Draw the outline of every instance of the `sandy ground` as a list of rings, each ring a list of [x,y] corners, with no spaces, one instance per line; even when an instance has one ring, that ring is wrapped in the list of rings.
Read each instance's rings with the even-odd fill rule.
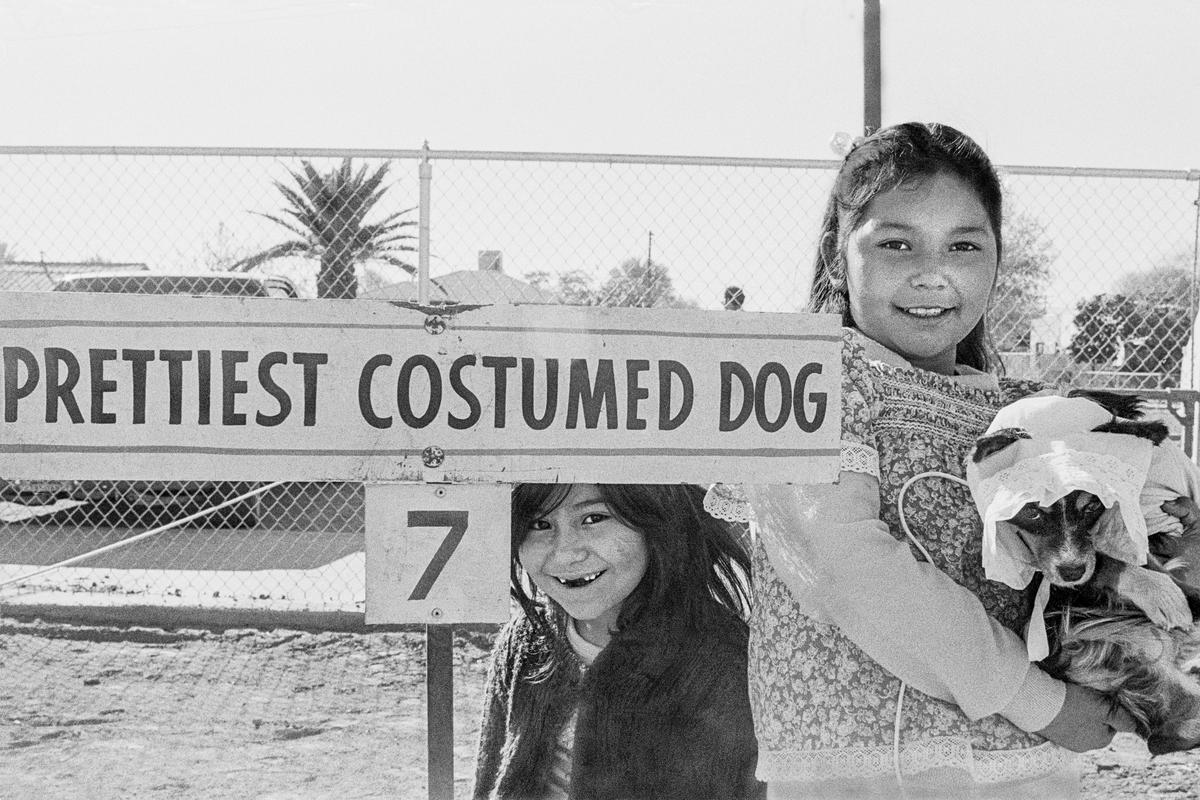
[[[125,629],[1,620],[0,625],[0,709],[0,796],[16,798],[302,798],[426,798],[424,634],[418,631],[366,634],[236,630],[225,631]],[[1151,758],[1137,739],[1123,735],[1111,746],[1084,758],[1086,799],[1200,798],[1200,752]],[[455,640],[455,797],[468,797],[489,637],[486,631],[459,630]]]
[[[172,632],[18,623],[5,619],[0,626],[0,709],[0,797],[37,799],[65,798],[426,798],[424,635],[420,633],[366,634],[188,630]],[[488,641],[469,634],[458,636],[454,669],[456,797],[469,793]]]

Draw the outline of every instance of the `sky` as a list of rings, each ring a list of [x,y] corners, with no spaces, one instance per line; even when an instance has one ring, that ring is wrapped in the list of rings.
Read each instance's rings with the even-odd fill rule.
[[[855,0],[207,0],[0,0],[0,144],[318,147],[458,149],[807,158],[830,158],[830,134],[862,127],[862,2]],[[1174,169],[1200,168],[1200,47],[1200,2],[1181,0],[882,0],[883,121],[938,120],[957,125],[980,141],[998,164]]]

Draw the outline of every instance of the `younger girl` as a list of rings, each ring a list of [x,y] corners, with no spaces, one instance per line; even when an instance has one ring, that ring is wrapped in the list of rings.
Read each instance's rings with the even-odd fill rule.
[[[756,752],[746,684],[748,558],[730,526],[703,512],[703,491],[693,486],[524,484],[513,492],[511,589],[522,611],[499,635],[491,659],[476,769],[475,798],[746,798],[761,792],[754,776]]]
[[[857,145],[839,169],[824,220],[809,310],[840,313],[844,323],[842,470],[837,485],[747,488],[759,532],[754,549],[755,601],[751,619],[750,692],[760,750],[759,773],[772,797],[1070,797],[1078,793],[1078,777],[1071,752],[1104,746],[1117,729],[1132,730],[1131,720],[1088,690],[1055,681],[1030,662],[1018,632],[1027,615],[1023,594],[985,579],[981,565],[980,524],[966,487],[934,476],[907,481],[931,470],[961,476],[964,456],[1000,406],[1039,388],[1024,382],[998,381],[984,316],[997,275],[1001,246],[1001,189],[987,157],[971,139],[947,126],[908,123],[881,130]],[[918,541],[910,548],[902,519]]]

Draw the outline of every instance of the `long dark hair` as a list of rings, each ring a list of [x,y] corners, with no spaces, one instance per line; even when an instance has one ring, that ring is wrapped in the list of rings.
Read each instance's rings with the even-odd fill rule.
[[[841,314],[844,326],[858,327],[851,314],[845,264],[845,253],[848,236],[860,225],[870,202],[877,196],[910,181],[921,181],[942,173],[958,177],[974,190],[989,219],[995,236],[998,263],[1002,250],[1002,193],[999,179],[987,155],[970,137],[947,125],[910,122],[884,128],[867,137],[852,149],[840,167],[824,214],[808,306],[809,311]],[[989,332],[986,313],[956,348],[957,362],[985,371],[1004,372]]]
[[[641,581],[624,603],[617,618],[617,630],[627,629],[651,611],[666,613],[677,622],[696,630],[705,626],[705,615],[713,613],[713,601],[744,619],[749,611],[748,583],[750,572],[749,556],[734,526],[710,516],[703,508],[704,489],[694,485],[602,484],[596,486],[604,503],[621,523],[643,534],[648,552],[647,570]],[[533,622],[562,632],[569,619],[562,608],[535,588],[519,563],[519,549],[533,521],[555,510],[565,499],[574,484],[519,484],[513,488],[512,507],[510,586],[512,595]]]

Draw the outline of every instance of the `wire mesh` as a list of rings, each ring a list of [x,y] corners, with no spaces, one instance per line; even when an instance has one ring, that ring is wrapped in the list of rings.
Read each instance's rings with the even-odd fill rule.
[[[419,163],[430,162],[431,303],[538,303],[790,311],[804,309],[823,206],[837,163],[488,153],[93,150],[0,149],[0,290],[416,300]],[[247,494],[261,483],[213,481],[38,480],[0,474],[0,602],[7,622],[0,640],[0,699],[16,709],[5,724],[10,747],[31,758],[77,724],[40,717],[51,693],[77,702],[81,719],[130,718],[131,696],[170,683],[178,718],[230,725],[236,742],[296,741],[365,706],[420,717],[405,699],[376,692],[414,665],[413,645],[378,634],[292,635],[281,622],[319,630],[332,613],[360,618],[365,604],[363,486],[344,482],[288,482],[132,544],[47,572],[40,571]],[[1200,173],[1002,169],[1007,197],[1004,254],[990,322],[1009,374],[1060,383],[1149,391],[1192,452],[1197,395],[1167,392],[1193,388],[1191,343],[1197,306],[1197,201]],[[128,626],[205,626],[239,625],[273,632],[269,642],[228,632],[192,636],[203,654],[172,666],[170,637],[130,635]],[[116,613],[125,633],[92,636],[30,621],[52,609]],[[345,650],[307,678],[296,648]],[[269,737],[252,720],[267,718],[276,713]],[[461,680],[481,682],[480,667]],[[122,697],[102,695],[119,684]]]

